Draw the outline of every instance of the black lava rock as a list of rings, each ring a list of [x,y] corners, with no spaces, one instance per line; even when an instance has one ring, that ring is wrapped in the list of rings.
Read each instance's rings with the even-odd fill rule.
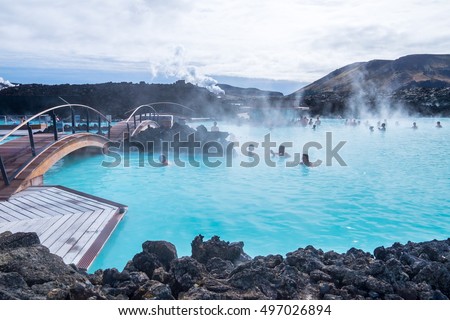
[[[217,236],[205,242],[201,236],[196,237],[192,243],[192,257],[177,258],[176,248],[166,241],[148,241],[143,244],[143,251],[135,255],[122,271],[112,268],[88,273],[72,265],[66,265],[60,257],[50,253],[48,249],[39,244],[39,240],[34,233],[0,233],[0,299],[88,299],[92,300],[115,299],[326,299],[334,300],[343,299],[448,299],[450,295],[450,240],[417,243],[409,242],[404,245],[397,243],[390,247],[378,247],[372,254],[353,248],[342,254],[331,251],[327,252],[308,246],[287,254],[285,258],[280,255],[258,256],[252,259],[245,254],[242,243],[231,243],[220,240]]]

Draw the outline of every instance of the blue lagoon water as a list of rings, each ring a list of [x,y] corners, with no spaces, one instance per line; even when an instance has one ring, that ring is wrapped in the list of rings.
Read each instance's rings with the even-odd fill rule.
[[[327,250],[343,252],[354,246],[370,252],[379,245],[390,245],[394,242],[423,241],[434,239],[447,239],[450,235],[450,119],[440,119],[444,127],[440,130],[434,127],[436,119],[404,119],[396,126],[394,120],[388,121],[387,132],[370,132],[367,126],[349,127],[337,120],[324,120],[316,132],[309,127],[268,128],[219,124],[221,130],[232,132],[239,143],[250,141],[262,142],[266,134],[271,133],[271,140],[278,144],[291,141],[294,147],[285,149],[289,154],[300,153],[305,142],[316,141],[324,147],[320,150],[310,149],[310,160],[323,159],[324,163],[320,167],[308,168],[302,166],[286,167],[286,161],[275,160],[275,168],[264,163],[261,145],[254,151],[262,157],[258,166],[250,168],[240,166],[241,161],[250,162],[248,157],[238,153],[231,166],[223,164],[215,169],[206,166],[194,167],[187,164],[184,168],[174,165],[170,155],[171,165],[159,169],[151,166],[139,167],[137,152],[131,155],[132,160],[129,167],[104,168],[101,161],[113,162],[112,158],[101,155],[88,157],[68,156],[58,163],[45,176],[45,184],[59,184],[128,205],[129,210],[90,269],[113,267],[121,269],[140,249],[145,240],[168,240],[176,245],[179,256],[190,255],[190,243],[196,235],[201,234],[207,239],[216,234],[226,241],[245,241],[244,250],[252,256],[278,253],[283,254],[308,245]],[[339,154],[347,165],[342,167],[334,158],[331,166],[326,166],[326,132],[331,132],[333,149],[340,141],[346,141]],[[419,130],[411,130],[412,121],[418,122]]]

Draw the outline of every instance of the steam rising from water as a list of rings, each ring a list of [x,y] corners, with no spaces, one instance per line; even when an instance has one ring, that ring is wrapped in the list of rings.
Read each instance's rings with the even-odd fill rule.
[[[406,118],[412,115],[406,106],[401,103],[392,101],[391,97],[391,93],[395,91],[395,84],[391,84],[386,87],[382,88],[379,85],[368,79],[367,72],[363,69],[360,68],[358,71],[353,73],[351,79],[351,94],[347,103],[347,109],[349,114],[356,118],[362,119],[375,118],[379,118],[383,119],[390,118]]]
[[[177,46],[175,49],[174,56],[170,59],[162,63],[156,64],[151,64],[151,72],[153,77],[160,75],[164,75],[169,77],[176,77],[180,79],[184,80],[189,83],[205,88],[211,92],[217,94],[217,95],[226,93],[217,85],[218,82],[214,79],[201,73],[195,66],[185,62],[185,51],[183,46]]]
[[[16,86],[14,85],[10,82],[9,81],[4,79],[5,78],[0,77],[0,90],[5,89],[3,88],[11,87]]]

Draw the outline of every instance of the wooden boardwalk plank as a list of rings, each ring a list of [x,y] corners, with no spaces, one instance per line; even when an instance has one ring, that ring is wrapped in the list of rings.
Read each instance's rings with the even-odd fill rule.
[[[6,212],[11,216],[18,220],[30,219],[35,218],[41,218],[27,211],[23,208],[9,202],[2,202],[1,204],[2,210]]]
[[[23,230],[27,230],[36,228],[38,226],[42,223],[41,219],[35,219],[31,220],[20,220],[13,222],[15,223],[10,223],[2,226],[1,228],[1,232],[8,231],[15,233],[16,232],[23,232]]]
[[[15,215],[9,213],[9,209],[4,207],[0,205],[0,217],[4,220],[8,222],[21,221],[15,217]]]
[[[78,226],[74,224],[65,232],[64,236],[68,238],[66,239],[60,237],[60,240],[62,243],[59,249],[55,248],[54,253],[64,258],[66,254],[72,248],[78,246],[84,247],[85,242],[93,235],[88,233],[87,232],[91,225],[95,223],[95,221],[101,219],[101,216],[105,214],[104,210],[97,210],[90,214],[87,218],[83,219],[82,224]],[[74,239],[72,241],[68,241],[67,239]]]
[[[81,201],[79,196],[75,195],[68,194],[68,193],[63,191],[56,188],[53,189],[44,191],[44,192],[47,196],[51,196],[52,194],[56,197],[61,201],[67,204],[70,204],[77,208],[80,208],[80,210],[91,210],[100,209],[104,207],[105,206],[100,203],[95,203],[88,199]]]
[[[10,199],[9,203],[13,204],[21,208],[27,212],[34,214],[37,217],[44,218],[50,216],[40,208],[41,206],[37,203],[29,200],[24,197],[19,197],[15,199]]]
[[[23,220],[14,220],[16,221],[12,221],[5,223],[1,223],[0,226],[0,232],[10,231],[11,228],[14,228],[15,224],[19,223]]]
[[[73,263],[82,268],[88,268],[99,252],[123,216],[119,211],[125,211],[126,207],[107,200],[103,203],[100,198],[94,197],[65,188],[59,187],[30,187],[23,192],[19,192],[7,201],[0,202],[0,232],[6,231],[17,232],[36,232],[42,244],[52,252],[62,257],[66,263]]]
[[[22,197],[19,197],[17,201],[19,201],[23,203],[28,204],[32,207],[39,211],[43,214],[45,214],[46,215],[42,218],[48,217],[58,216],[62,215],[51,208],[49,208],[43,205],[40,201],[41,201],[41,197],[37,196],[36,198],[33,194],[26,194]]]
[[[71,215],[69,219],[68,219],[56,230],[53,233],[46,241],[46,242],[50,251],[55,253],[66,241],[73,242],[73,240],[71,237],[71,232],[78,229],[83,223],[86,217],[80,214],[81,215]]]
[[[59,219],[63,217],[64,216],[58,215],[53,217],[42,219],[42,223],[34,228],[33,228],[35,233],[36,232],[40,239],[43,239],[43,234],[55,224]],[[43,240],[41,240],[42,243]]]
[[[101,209],[106,207],[115,208],[117,207],[115,207],[110,205],[93,199],[87,198],[82,201],[84,202],[80,202],[79,199],[80,199],[79,195],[67,192],[58,188],[54,188],[50,190],[43,191],[47,193],[53,192],[61,197],[67,201],[76,201],[77,205],[83,207],[90,209],[96,208],[97,209]]]
[[[57,197],[47,193],[42,192],[38,195],[32,195],[36,200],[40,201],[42,205],[50,209],[55,211],[55,213],[62,215],[70,213],[71,214],[75,214],[83,212],[84,211],[80,208],[81,209],[73,208],[74,207],[68,205],[62,200]]]
[[[65,224],[67,220],[68,220],[75,215],[70,214],[64,215],[63,215],[56,219],[52,219],[53,223],[41,234],[41,243],[46,243],[46,245],[50,245],[53,244],[52,238],[50,237],[55,236],[56,231],[57,233],[59,229],[59,228]]]
[[[96,219],[85,231],[82,238],[80,236],[80,241],[74,244],[74,246],[69,250],[67,252],[63,257],[69,259],[75,259],[82,252],[86,251],[95,241],[100,233],[104,228],[115,213],[115,210],[105,210],[102,215],[104,219]]]
[[[123,217],[123,214],[115,213],[112,217],[103,228],[95,240],[86,251],[79,253],[75,258],[78,262],[77,266],[81,268],[87,269],[91,264],[97,256],[102,249],[119,223]]]

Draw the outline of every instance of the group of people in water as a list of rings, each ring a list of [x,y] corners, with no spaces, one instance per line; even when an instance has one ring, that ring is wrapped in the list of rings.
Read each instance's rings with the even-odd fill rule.
[[[285,151],[285,147],[284,145],[280,145],[277,153],[272,150],[270,150],[272,157],[276,157],[277,156],[281,158],[289,158],[290,156],[290,154],[286,152]],[[314,163],[310,162],[308,153],[307,155],[306,153],[302,154],[302,162],[299,164],[308,167],[314,167],[315,165]],[[250,145],[250,147],[253,147],[253,145]]]
[[[439,121],[437,121],[435,127],[438,128],[442,128],[441,122]],[[413,122],[412,129],[418,129],[418,127],[416,123],[417,122]]]
[[[309,120],[306,116],[304,116],[300,118],[299,123],[302,127],[313,126],[311,127],[315,130],[319,125],[320,127],[321,121],[319,115],[318,117],[317,115],[316,120],[313,120],[312,116]]]
[[[322,123],[318,115],[314,123],[312,118],[302,117],[300,121],[303,127],[304,126],[312,125],[313,130]],[[289,158],[290,154],[286,152],[284,145],[280,145],[277,153],[270,149],[271,157]],[[316,165],[309,160],[309,154],[302,154],[302,162],[299,164],[309,167],[313,167]],[[358,126],[362,123],[360,120],[352,119],[353,120],[345,119],[345,125],[354,126]],[[378,121],[377,123],[377,127],[379,131],[386,131],[387,125],[387,121],[385,118],[384,122]],[[162,166],[168,166],[168,161],[167,156],[164,154],[160,154],[159,160]],[[255,148],[253,144],[250,144],[247,150],[247,156],[253,156]],[[218,132],[220,131],[216,121],[214,121],[213,125],[210,130],[213,132]],[[374,126],[371,126],[367,120],[364,124],[368,127],[370,131],[374,132]],[[441,122],[437,120],[435,127],[438,128],[442,128]],[[413,122],[411,129],[418,129],[417,123]],[[396,126],[400,125],[398,121],[395,121]]]
[[[387,121],[385,119],[383,123],[382,124],[379,120],[377,124],[380,131],[386,131],[386,126]],[[415,122],[414,121],[411,128],[415,130],[418,129],[417,123]],[[439,121],[437,121],[435,127],[438,128],[442,128],[441,122]],[[372,133],[374,130],[374,126],[370,126],[369,124],[369,129]],[[399,122],[397,121],[395,122],[396,126],[399,126]],[[368,123],[367,121],[366,123]]]

